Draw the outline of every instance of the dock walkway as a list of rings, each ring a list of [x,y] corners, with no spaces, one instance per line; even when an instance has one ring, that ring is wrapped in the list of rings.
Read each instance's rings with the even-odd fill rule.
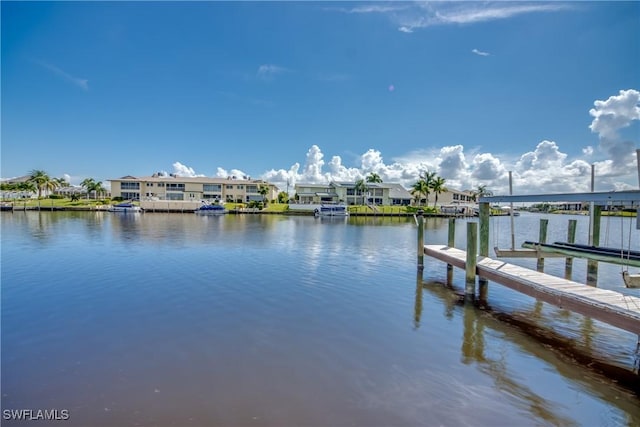
[[[478,257],[475,275],[495,282],[540,300],[559,307],[564,308],[622,329],[640,335],[640,298],[609,290],[604,290],[530,269],[487,257]],[[424,254],[459,268],[465,269],[466,257],[465,251],[444,245],[424,245]]]

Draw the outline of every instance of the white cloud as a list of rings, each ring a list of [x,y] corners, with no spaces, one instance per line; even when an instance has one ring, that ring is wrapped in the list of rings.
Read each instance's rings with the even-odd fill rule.
[[[606,101],[598,100],[594,101],[594,107],[588,112],[594,119],[589,127],[593,133],[598,133],[600,140],[599,148],[604,151],[615,165],[629,165],[635,163],[635,146],[638,141],[624,141],[620,139],[619,132],[622,129],[630,126],[633,121],[640,120],[640,93],[636,90],[631,89],[627,90],[621,90],[618,95],[610,96]]]
[[[290,71],[286,68],[272,64],[264,64],[260,65],[257,71],[257,76],[262,79],[268,80],[273,78],[274,76]]]
[[[377,4],[361,5],[350,9],[344,8],[330,8],[326,9],[352,14],[369,14],[373,13],[384,14],[396,25],[400,32],[411,33],[416,29],[438,25],[471,24],[509,18],[525,14],[547,12],[554,12],[568,9],[570,6],[566,4],[551,3],[491,2],[416,2],[408,4]]]
[[[251,177],[250,176],[241,170],[237,169],[232,169],[228,171],[218,166],[215,177],[222,178],[244,179],[248,179]]]
[[[388,13],[395,12],[406,9],[410,7],[410,5],[402,5],[387,3],[389,4],[371,4],[358,6],[351,8],[326,8],[326,10],[332,10],[341,12],[345,13],[356,14],[381,13]]]
[[[475,156],[472,163],[473,164],[471,176],[472,178],[483,181],[493,181],[504,177],[506,172],[505,168],[499,159],[490,153],[482,153]]]
[[[605,159],[595,159],[588,162],[583,158],[570,158],[556,141],[548,140],[539,141],[532,151],[527,151],[515,159],[499,153],[473,153],[468,156],[463,145],[444,146],[414,151],[393,159],[393,163],[387,163],[379,150],[369,149],[357,158],[353,166],[345,165],[340,156],[335,155],[326,163],[324,154],[318,145],[313,145],[308,149],[303,166],[296,162],[289,169],[268,170],[260,177],[284,189],[288,184],[291,193],[296,183],[328,183],[332,181],[346,181],[353,182],[375,171],[385,182],[398,183],[409,189],[424,171],[435,172],[446,180],[445,186],[455,189],[472,189],[483,184],[496,194],[508,194],[508,170],[513,172],[513,186],[515,194],[533,194],[590,191],[591,161],[594,166],[597,179],[596,191],[619,190],[637,188],[636,159],[633,141],[618,142],[618,131],[640,118],[640,91],[627,90],[604,101],[596,100],[590,113],[594,118],[590,129],[600,135],[600,147],[609,157]],[[184,176],[198,176],[193,169],[177,162],[173,166],[177,174]],[[233,169],[229,172],[219,167],[216,176],[221,177],[235,176],[241,178],[247,176],[242,170]],[[594,149],[589,145],[582,149],[582,156],[590,158],[594,156]]]
[[[557,11],[566,9],[566,5],[556,4],[526,4],[524,5],[515,3],[491,4],[466,2],[458,4],[456,10],[449,10],[435,13],[436,22],[442,24],[447,24],[451,23],[460,24],[468,24],[509,18],[520,15],[529,13]]]
[[[296,183],[328,183],[332,181],[344,181],[353,182],[375,171],[385,182],[398,183],[409,189],[423,171],[433,171],[446,180],[445,186],[454,189],[473,189],[482,184],[497,194],[508,194],[508,170],[513,172],[515,194],[530,194],[590,191],[590,176],[591,164],[581,159],[570,159],[560,148],[556,142],[544,140],[538,143],[534,150],[525,153],[513,160],[496,153],[479,153],[468,159],[462,145],[448,146],[435,149],[413,152],[395,159],[393,163],[386,164],[379,150],[369,149],[355,161],[357,166],[344,165],[340,156],[334,156],[327,163],[319,146],[313,145],[307,152],[305,164],[302,168],[296,163],[288,169],[269,170],[260,177],[277,185],[284,190],[288,181],[291,195]],[[637,178],[633,164],[623,168],[615,167],[611,160],[595,163],[599,191],[629,189]]]
[[[200,174],[196,174],[193,168],[186,166],[179,162],[174,162],[176,163],[173,163],[174,174],[184,177],[203,177],[206,175]]]
[[[490,53],[482,51],[479,50],[474,48],[473,50],[472,48],[472,53],[473,53],[480,56],[490,56]]]
[[[54,65],[41,61],[33,61],[43,67],[47,69],[68,82],[80,88],[85,91],[89,91],[88,81],[87,79],[83,79],[73,76],[61,69]]]
[[[617,96],[611,96],[605,101],[597,100],[593,103],[595,107],[588,112],[594,119],[589,127],[592,132],[599,134],[600,138],[605,139],[614,139],[618,138],[618,130],[625,127],[629,126],[633,120],[640,120],[640,93],[636,90],[631,89],[629,90],[621,90]]]
[[[527,171],[527,170],[536,169],[536,170],[552,168],[560,168],[567,156],[565,153],[561,153],[557,145],[554,141],[550,141],[544,140],[537,145],[536,149],[532,152],[528,152],[522,155],[516,166],[518,170]]]

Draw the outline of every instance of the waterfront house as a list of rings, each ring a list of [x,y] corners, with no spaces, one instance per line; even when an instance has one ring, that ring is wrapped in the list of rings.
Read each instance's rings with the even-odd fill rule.
[[[237,179],[233,177],[225,178],[197,177],[185,177],[174,174],[169,175],[155,174],[151,176],[140,177],[126,176],[110,180],[112,197],[120,197],[126,200],[157,200],[180,201],[198,201],[203,200],[240,203],[247,203],[253,201],[261,201],[265,198],[269,201],[276,199],[279,189],[273,184],[262,180],[249,178]],[[267,194],[263,196],[260,191],[261,187],[267,187]]]
[[[366,204],[396,206],[405,206],[413,204],[427,205],[435,202],[435,196],[432,192],[428,198],[423,197],[421,202],[416,201],[413,195],[401,185],[396,183],[366,183],[367,188],[364,193],[356,188],[356,182],[343,182],[333,181],[327,184],[314,184],[302,183],[294,185],[299,204],[344,203],[350,205],[361,205]],[[475,204],[473,191],[448,189],[445,192],[438,194],[438,205],[471,205]]]
[[[391,183],[367,183],[367,188],[365,192],[357,189],[355,182],[341,182],[333,181],[328,184],[313,184],[301,183],[294,186],[299,203],[306,204],[337,203],[344,203],[350,205],[359,205],[366,204],[400,206],[401,205],[410,205],[412,198],[411,194],[403,187],[399,184]]]

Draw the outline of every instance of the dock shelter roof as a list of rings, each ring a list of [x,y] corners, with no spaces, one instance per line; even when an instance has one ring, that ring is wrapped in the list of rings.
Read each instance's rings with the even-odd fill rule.
[[[492,204],[507,203],[511,202],[515,203],[532,202],[593,202],[597,205],[604,205],[621,202],[631,202],[636,205],[640,205],[640,190],[631,190],[629,191],[593,192],[583,193],[564,193],[548,194],[518,195],[484,196],[479,198],[479,203],[488,203]]]

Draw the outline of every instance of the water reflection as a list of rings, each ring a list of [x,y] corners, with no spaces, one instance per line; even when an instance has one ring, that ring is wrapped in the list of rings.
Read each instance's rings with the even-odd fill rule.
[[[445,306],[445,317],[450,318],[454,312],[461,312],[463,329],[460,350],[462,364],[476,364],[480,371],[493,378],[497,387],[507,392],[519,402],[527,402],[523,407],[536,419],[542,419],[553,425],[578,425],[575,421],[564,416],[554,402],[534,391],[525,383],[519,380],[521,373],[509,370],[507,354],[497,354],[498,358],[487,354],[487,340],[493,336],[506,337],[522,351],[548,364],[567,378],[583,387],[587,387],[592,394],[610,403],[620,403],[625,412],[625,424],[631,426],[640,424],[640,413],[637,406],[637,400],[640,395],[640,386],[637,375],[631,370],[610,364],[599,356],[590,352],[596,331],[591,319],[583,318],[579,330],[581,336],[576,339],[569,339],[550,329],[541,328],[533,316],[535,312],[511,314],[489,310],[481,310],[471,304],[465,304],[453,290],[438,282],[424,282],[418,276],[414,309],[414,322],[419,324],[422,314],[423,292],[435,297]],[[606,382],[625,387],[614,394],[606,391],[601,385]],[[567,310],[558,310],[565,315],[571,315]]]
[[[618,424],[618,412],[629,411],[628,422],[638,421],[637,401],[594,368],[584,369],[596,358],[578,359],[583,347],[617,361],[629,357],[628,338],[579,317],[492,286],[491,297],[495,310],[484,311],[462,305],[458,294],[442,285],[423,287],[422,276],[415,271],[415,223],[376,219],[376,226],[352,226],[349,221],[319,221],[311,217],[245,215],[204,218],[196,215],[156,213],[127,219],[110,213],[62,220],[62,213],[51,213],[45,244],[32,237],[28,220],[37,223],[38,214],[31,212],[19,222],[2,219],[2,247],[3,403],[17,407],[73,405],[76,425],[189,425],[189,417],[198,412],[197,425],[376,425],[560,425],[568,420],[588,425],[594,412],[601,410],[607,423]],[[446,240],[446,221],[439,230],[433,220],[426,235],[431,242]],[[442,263],[427,262],[423,273],[441,278],[445,268]],[[558,331],[559,337],[546,333],[534,336],[540,330]],[[552,348],[565,345],[566,353]]]

